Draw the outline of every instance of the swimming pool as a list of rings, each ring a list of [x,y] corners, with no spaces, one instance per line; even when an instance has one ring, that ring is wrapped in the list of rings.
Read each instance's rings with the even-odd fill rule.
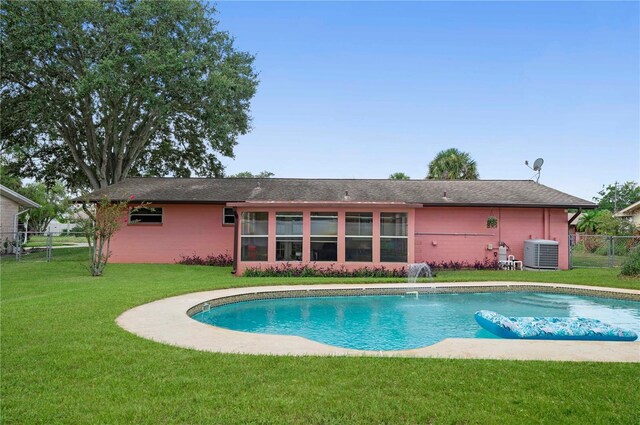
[[[299,336],[328,345],[360,350],[404,350],[428,346],[448,338],[496,338],[478,326],[473,316],[477,310],[493,310],[508,316],[531,316],[586,317],[596,319],[640,333],[640,302],[596,297],[532,292],[474,292],[468,293],[430,293],[396,295],[297,297],[244,301],[227,304],[194,314],[192,318],[201,322],[232,330],[253,333]]]

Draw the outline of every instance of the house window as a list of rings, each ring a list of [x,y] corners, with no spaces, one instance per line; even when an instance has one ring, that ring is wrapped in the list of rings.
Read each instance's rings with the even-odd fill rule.
[[[158,207],[150,208],[152,207],[147,208],[142,207],[138,208],[134,208],[130,213],[129,220],[129,224],[162,224],[163,220],[163,209]]]
[[[347,212],[345,219],[345,261],[372,262],[372,237],[373,213],[353,213]]]
[[[268,257],[268,212],[242,212],[241,239],[241,261],[267,261]]]
[[[231,225],[235,224],[235,220],[234,209],[229,207],[225,207],[223,210],[223,224],[226,225]]]
[[[407,262],[408,252],[408,222],[407,213],[381,213],[380,218],[380,262]]]
[[[311,261],[337,261],[337,233],[338,217],[337,212],[312,212],[310,216],[311,220],[310,257]]]
[[[276,212],[276,261],[302,261],[303,222],[303,217],[302,212]]]

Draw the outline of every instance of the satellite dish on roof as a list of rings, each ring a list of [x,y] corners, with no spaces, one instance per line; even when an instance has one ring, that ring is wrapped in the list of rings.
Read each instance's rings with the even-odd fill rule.
[[[541,170],[542,164],[543,166],[544,160],[541,158],[539,158],[534,161],[533,167],[530,166],[528,161],[526,159],[525,161],[525,165],[526,165],[531,169],[536,172],[535,177],[536,175],[536,183],[540,182],[539,181]]]
[[[538,171],[538,173],[541,169],[542,164],[543,166],[544,161],[542,158],[538,158],[534,163],[533,168],[534,171]]]

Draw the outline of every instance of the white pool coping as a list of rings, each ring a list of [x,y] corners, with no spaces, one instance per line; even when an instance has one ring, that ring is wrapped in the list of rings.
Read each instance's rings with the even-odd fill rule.
[[[614,292],[640,295],[640,291],[636,290],[550,283],[526,282],[454,282],[444,283],[344,284],[242,287],[192,293],[163,299],[136,307],[125,312],[116,319],[118,325],[135,335],[158,342],[175,346],[209,352],[264,355],[417,357],[471,359],[545,360],[562,361],[640,362],[640,341],[628,342],[518,340],[503,339],[449,338],[430,346],[410,350],[388,351],[363,351],[327,345],[301,337],[240,332],[221,328],[196,321],[187,315],[187,310],[204,302],[224,297],[265,292],[354,289],[425,288],[508,286],[544,286],[554,288],[587,289],[600,292]]]

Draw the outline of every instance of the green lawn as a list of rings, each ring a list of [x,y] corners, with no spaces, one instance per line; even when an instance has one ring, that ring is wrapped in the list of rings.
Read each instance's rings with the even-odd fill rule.
[[[77,244],[82,244],[87,242],[87,238],[80,236],[64,236],[52,236],[51,241],[53,246],[71,246]],[[49,242],[49,238],[47,236],[37,235],[31,235],[25,247],[44,247],[48,246]]]
[[[342,281],[346,279],[317,279],[233,278],[227,268],[168,265],[108,265],[104,278],[91,278],[83,261],[87,252],[76,250],[56,250],[53,263],[18,263],[3,258],[0,271],[1,359],[0,416],[5,424],[95,423],[100,424],[137,423],[163,424],[222,423],[488,423],[511,424],[534,423],[640,423],[640,364],[619,364],[422,359],[281,357],[215,354],[172,347],[136,337],[118,327],[113,320],[125,310],[156,299],[194,291],[235,286]],[[530,280],[640,288],[640,281],[619,279],[617,270],[601,269],[560,272],[441,272],[435,281],[478,280]]]

